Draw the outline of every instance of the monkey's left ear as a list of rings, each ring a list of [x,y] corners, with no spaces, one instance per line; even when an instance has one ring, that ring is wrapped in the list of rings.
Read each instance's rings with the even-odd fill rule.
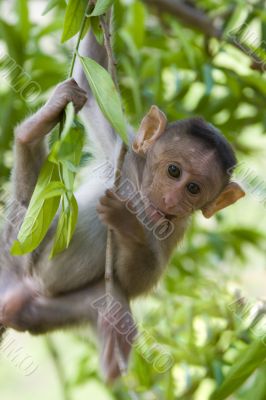
[[[211,217],[218,211],[225,208],[234,203],[241,198],[245,196],[245,193],[243,189],[235,182],[230,182],[214,201],[203,207],[202,210],[203,215],[207,218]]]
[[[140,128],[132,145],[132,150],[140,155],[145,155],[147,151],[163,133],[165,129],[167,124],[167,120],[165,115],[157,106],[153,105],[149,111],[143,119],[141,123]]]

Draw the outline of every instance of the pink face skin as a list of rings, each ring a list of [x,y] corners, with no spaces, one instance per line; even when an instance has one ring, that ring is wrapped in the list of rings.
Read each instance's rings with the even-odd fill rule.
[[[164,138],[157,141],[150,150],[148,154],[146,166],[143,175],[142,194],[147,197],[153,206],[158,209],[158,216],[154,213],[154,218],[161,217],[161,212],[171,219],[177,217],[187,217],[194,211],[201,208],[216,197],[223,188],[223,182],[221,170],[217,161],[217,157],[214,150],[206,150],[201,142],[189,137],[181,137],[177,136],[168,140]]]

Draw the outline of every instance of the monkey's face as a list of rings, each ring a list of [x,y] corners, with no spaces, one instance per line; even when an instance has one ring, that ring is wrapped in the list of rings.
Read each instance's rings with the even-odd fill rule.
[[[158,219],[162,213],[168,217],[187,217],[195,210],[200,209],[205,217],[209,218],[217,212],[234,203],[246,194],[239,184],[230,181],[230,176],[226,173],[237,163],[233,151],[228,143],[216,129],[202,119],[192,118],[174,123],[167,127],[166,115],[154,105],[147,114],[143,119],[138,132],[132,144],[133,151],[146,160],[141,185],[141,191],[144,199],[158,210],[154,219]]]
[[[224,180],[222,174],[215,151],[205,149],[203,144],[189,137],[177,136],[170,139],[159,139],[150,150],[147,155],[147,161],[143,178],[142,193],[152,204],[157,209],[170,218],[177,217],[185,217],[189,215],[194,211],[201,208],[216,197],[222,189]]]

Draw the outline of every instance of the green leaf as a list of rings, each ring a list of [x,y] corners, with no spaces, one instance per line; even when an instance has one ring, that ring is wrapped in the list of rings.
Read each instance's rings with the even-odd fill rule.
[[[241,21],[241,25],[243,25],[245,21],[241,20],[241,17],[246,6],[244,1],[238,1],[234,11],[232,15],[226,23],[226,25],[223,30],[223,35],[224,37],[229,36],[231,36],[236,27],[240,22]],[[236,29],[239,30],[239,27]]]
[[[252,399],[261,400],[265,400],[266,386],[266,378],[265,380],[266,372],[266,364],[265,364],[257,371],[255,379],[251,387],[246,390],[245,389],[245,393],[244,400],[254,400]]]
[[[70,128],[69,132],[63,134],[65,135],[55,146],[57,153],[56,157],[59,161],[61,165],[61,177],[66,187],[69,192],[74,192],[74,180],[80,164],[85,138],[85,133],[83,128],[78,122],[73,122]]]
[[[83,127],[79,122],[75,120],[74,108],[71,102],[67,107],[65,112],[66,116],[64,126],[60,140],[56,141],[53,146],[49,158],[49,160],[54,163],[60,165],[60,178],[66,189],[67,193],[64,193],[62,209],[59,219],[53,247],[50,254],[50,259],[68,247],[74,232],[78,215],[78,206],[73,193],[75,176],[78,170],[80,164],[85,137],[85,132]]]
[[[103,32],[99,24],[99,18],[97,17],[91,17],[90,20],[93,33],[97,41],[100,45],[103,45],[104,41]]]
[[[209,95],[211,93],[213,86],[212,68],[213,67],[209,64],[204,64],[203,69],[203,75],[205,83],[206,89],[206,95]]]
[[[79,32],[86,9],[87,8],[88,0],[69,0],[66,11],[64,23],[63,32],[61,40],[62,43],[70,39],[74,36]]]
[[[266,359],[266,346],[262,340],[257,340],[250,345],[247,350],[246,350],[240,355],[238,360],[233,366],[229,372],[221,386],[211,395],[211,400],[220,400],[227,399],[229,395],[235,392],[254,372],[254,371],[264,363]]]
[[[86,57],[79,57],[91,89],[98,103],[101,110],[105,116],[125,143],[129,142],[128,141],[124,116],[123,114],[121,101],[119,95],[116,90],[115,86],[108,72],[96,62],[90,58]]]
[[[42,190],[37,183],[37,190],[34,194],[23,222],[18,235],[18,240],[14,242],[11,251],[11,255],[21,255],[32,252],[33,250],[37,248],[45,236],[52,222],[59,207],[60,202],[60,198],[66,190],[64,185],[58,181],[49,182]],[[50,169],[51,170],[57,167],[52,164]],[[53,172],[49,175],[53,177]]]
[[[60,0],[49,0],[42,14],[42,16],[46,15],[49,11],[56,7],[60,2]]]
[[[127,29],[129,32],[131,37],[138,49],[140,49],[143,45],[144,40],[145,36],[145,8],[143,4],[139,1],[135,1],[130,8],[130,14],[129,12],[130,21],[129,25]]]
[[[78,123],[74,122],[68,133],[67,132],[63,138],[63,135],[58,148],[58,156],[61,161],[68,161],[77,167],[80,164],[80,160],[82,155],[82,151],[85,139],[85,133],[83,127]]]
[[[75,120],[75,115],[73,103],[71,101],[66,108],[65,113],[65,118],[64,127],[59,140],[56,140],[52,147],[51,151],[49,155],[49,161],[57,164],[61,161],[68,161],[72,163],[76,166],[78,166],[82,155],[82,150],[84,143],[85,137],[85,133],[83,127],[80,123]]]
[[[64,201],[66,208],[60,215],[56,232],[54,244],[50,254],[50,259],[64,250],[64,249],[68,248],[74,233],[78,218],[78,204],[73,194],[70,201],[65,195]]]
[[[14,26],[9,24],[4,21],[0,19],[0,37],[3,38],[8,48],[8,55],[7,60],[9,65],[6,65],[10,71],[11,77],[13,71],[15,75],[17,69],[13,63],[14,60],[20,65],[23,65],[24,60],[25,56],[25,46],[21,36],[17,29],[14,29]],[[9,56],[15,59],[13,60],[9,58]]]
[[[103,14],[110,8],[114,1],[115,0],[97,0],[97,2],[93,11],[90,15],[91,16],[99,16]]]
[[[261,39],[260,45],[265,52],[266,52],[266,21],[262,21],[261,24],[261,35],[262,41]]]
[[[172,370],[168,371],[167,383],[166,384],[165,399],[168,400],[174,400],[175,398],[175,384],[174,379],[172,375]]]
[[[47,160],[44,164],[39,175],[37,183],[33,194],[28,208],[28,212],[33,204],[37,201],[40,196],[40,194],[44,191],[48,184],[55,181],[59,181],[59,178],[58,167],[54,165]]]
[[[27,0],[17,0],[18,16],[18,21],[19,29],[21,36],[23,39],[24,43],[27,43],[28,39],[29,39],[30,23],[29,17],[28,2]]]
[[[90,28],[91,24],[91,18],[87,18],[85,24],[85,25],[82,32],[81,39],[83,39],[86,35]]]
[[[74,121],[75,115],[74,106],[72,102],[70,102],[67,106],[65,110],[65,119],[64,126],[63,130],[61,134],[61,137],[63,140],[70,130]]]

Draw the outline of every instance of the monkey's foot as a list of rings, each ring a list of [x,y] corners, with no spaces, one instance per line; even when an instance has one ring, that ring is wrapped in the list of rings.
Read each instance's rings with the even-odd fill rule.
[[[131,314],[124,309],[123,309],[113,313],[111,309],[109,312],[99,314],[98,322],[99,330],[101,333],[102,344],[103,344],[101,356],[101,363],[105,380],[110,383],[125,373],[126,373],[129,357],[134,340],[137,334],[137,330]]]
[[[2,306],[0,312],[0,323],[6,327],[14,329],[21,332],[29,330],[30,326],[30,318],[27,318],[25,311],[29,309],[29,306],[34,298],[36,294],[26,285],[22,284],[18,284],[17,286],[12,288],[12,290],[8,291],[3,298]]]

